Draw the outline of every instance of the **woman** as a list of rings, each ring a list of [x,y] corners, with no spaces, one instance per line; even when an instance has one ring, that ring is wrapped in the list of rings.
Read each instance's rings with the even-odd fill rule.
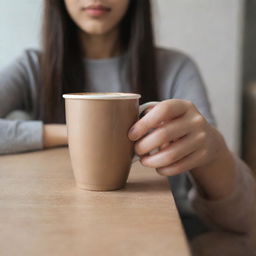
[[[45,8],[43,42],[43,52],[28,50],[0,74],[0,117],[4,118],[14,109],[22,109],[30,113],[33,120],[23,121],[0,119],[0,153],[4,154],[67,145],[67,139],[64,115],[64,104],[61,95],[65,93],[85,91],[113,91],[136,92],[142,94],[141,103],[148,101],[162,101],[148,112],[130,129],[128,136],[135,144],[135,151],[141,158],[141,163],[146,166],[155,168],[160,175],[170,176],[179,175],[170,179],[174,195],[183,215],[186,210],[190,217],[192,209],[206,225],[209,232],[195,238],[192,243],[194,255],[215,255],[220,252],[224,255],[249,255],[253,254],[248,237],[250,233],[255,187],[254,181],[247,166],[236,156],[231,153],[219,131],[214,127],[215,123],[212,115],[203,83],[196,66],[192,60],[180,52],[154,47],[151,19],[151,8],[149,0],[83,0],[45,0]],[[191,180],[191,186],[188,198],[185,184],[187,176]],[[150,156],[149,151],[160,147],[160,152]]]

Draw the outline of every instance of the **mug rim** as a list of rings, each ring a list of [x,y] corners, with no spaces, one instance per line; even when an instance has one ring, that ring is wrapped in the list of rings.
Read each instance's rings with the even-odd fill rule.
[[[141,98],[141,95],[139,94],[134,93],[116,92],[87,92],[89,93],[84,92],[82,93],[71,93],[63,94],[62,97],[66,99],[98,99],[102,100],[119,99],[137,99]]]

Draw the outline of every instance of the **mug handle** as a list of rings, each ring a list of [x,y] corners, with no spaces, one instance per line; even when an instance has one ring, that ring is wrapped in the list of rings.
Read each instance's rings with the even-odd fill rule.
[[[143,112],[149,107],[151,107],[156,105],[160,102],[156,101],[151,101],[153,102],[148,102],[143,104],[139,106],[139,115]],[[135,153],[132,160],[132,164],[133,163],[139,160],[141,158],[137,155]]]

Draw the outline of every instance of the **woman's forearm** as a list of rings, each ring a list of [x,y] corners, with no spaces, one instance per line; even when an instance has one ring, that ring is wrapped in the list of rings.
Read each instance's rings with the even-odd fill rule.
[[[191,171],[191,173],[199,188],[206,198],[213,200],[219,200],[224,198],[231,194],[237,184],[236,183],[236,166],[234,158],[226,145],[224,140],[221,134],[218,134],[217,138],[218,137],[221,141],[220,145],[222,145],[218,152],[218,157],[213,161],[207,165],[196,168]],[[219,131],[215,130],[216,134]]]
[[[46,124],[48,125],[44,125],[43,140],[44,148],[48,148],[67,145],[67,129],[66,125],[56,124]]]

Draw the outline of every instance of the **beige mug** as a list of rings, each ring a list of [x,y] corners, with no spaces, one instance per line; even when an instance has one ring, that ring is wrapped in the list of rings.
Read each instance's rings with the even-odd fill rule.
[[[134,142],[130,141],[128,137],[128,131],[138,119],[140,114],[148,107],[154,106],[159,102],[149,102],[139,106],[139,102],[140,94],[128,93],[73,93],[69,94],[64,94],[65,102],[69,150],[72,167],[77,187],[82,189],[99,191],[116,190],[125,186],[129,173],[132,162],[134,162],[140,158],[134,154],[133,149]]]

